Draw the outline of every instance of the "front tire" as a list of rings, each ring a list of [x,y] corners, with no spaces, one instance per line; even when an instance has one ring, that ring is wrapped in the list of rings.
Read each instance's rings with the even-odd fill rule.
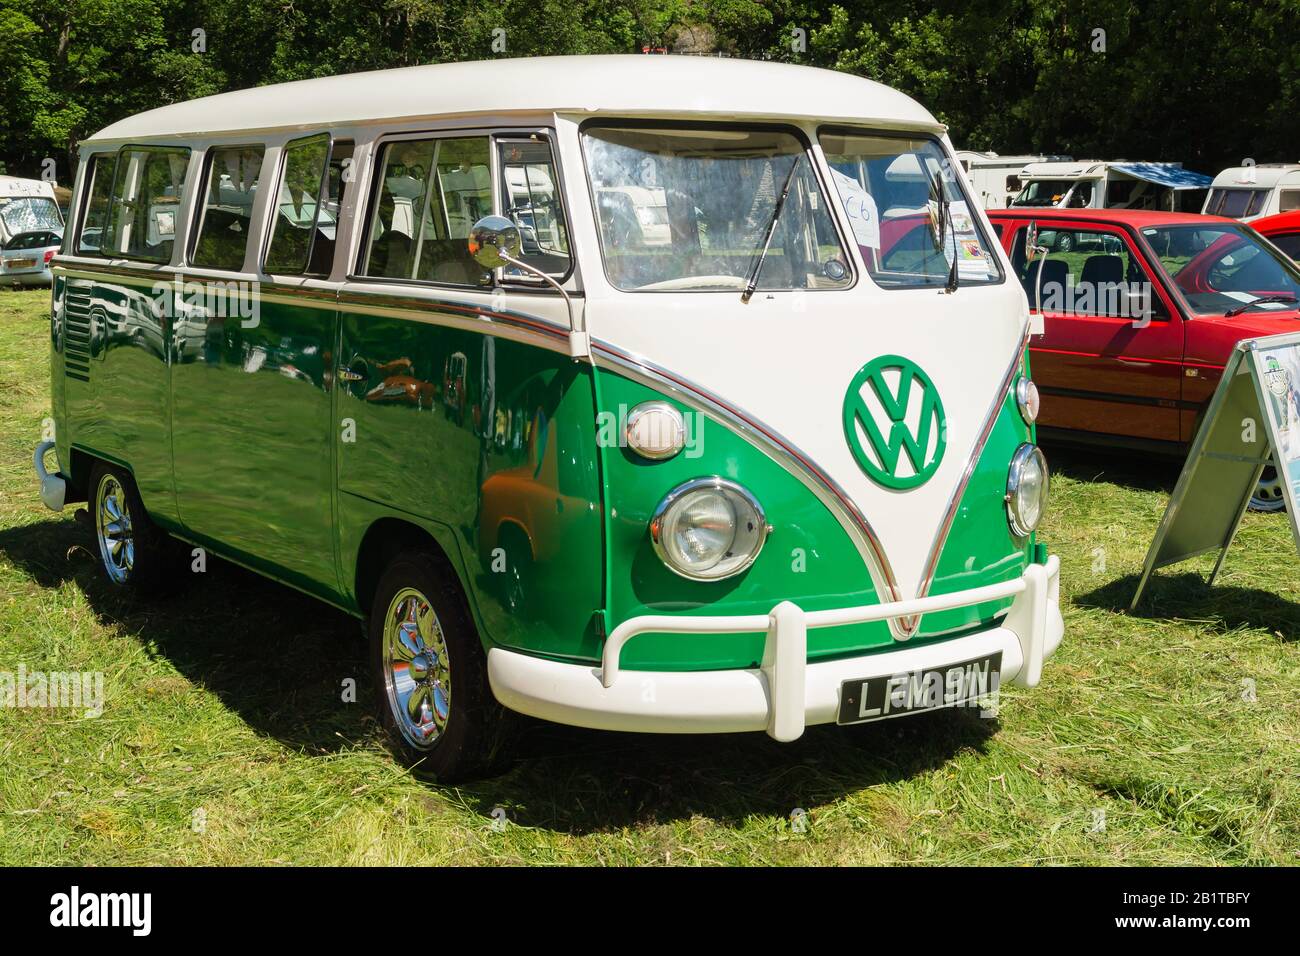
[[[382,575],[373,600],[368,628],[379,716],[392,750],[419,776],[448,784],[500,769],[505,759],[509,717],[490,691],[484,652],[452,569],[427,552],[413,551],[396,556]]]
[[[149,519],[130,471],[99,462],[92,471],[90,480],[92,521],[101,567],[111,584],[132,592],[147,593],[157,590],[165,580],[168,568],[170,538]]]

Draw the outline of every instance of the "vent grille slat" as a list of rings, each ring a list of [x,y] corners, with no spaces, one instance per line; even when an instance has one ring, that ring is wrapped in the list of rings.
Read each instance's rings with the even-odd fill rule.
[[[90,379],[91,297],[89,291],[67,289],[64,299],[64,345],[65,377],[89,383]]]

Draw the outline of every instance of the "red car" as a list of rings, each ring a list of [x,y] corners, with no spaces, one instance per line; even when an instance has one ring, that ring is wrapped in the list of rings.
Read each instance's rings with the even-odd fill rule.
[[[1267,238],[1294,260],[1300,261],[1300,209],[1257,219],[1251,223],[1251,227]]]
[[[1111,209],[1065,210],[1013,209],[988,212],[1034,309],[1039,276],[1045,333],[1030,340],[1032,372],[1043,398],[1038,426],[1043,437],[1181,454],[1192,439],[1234,345],[1239,339],[1300,330],[1300,268],[1250,227],[1232,219],[1170,212]],[[1251,505],[1262,511],[1285,507],[1276,473],[1268,467]],[[1025,251],[1026,230],[1037,222],[1040,246],[1049,249],[1047,257],[1029,263]]]

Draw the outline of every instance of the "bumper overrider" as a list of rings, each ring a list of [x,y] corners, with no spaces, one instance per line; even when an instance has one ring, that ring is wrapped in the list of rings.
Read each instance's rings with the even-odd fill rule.
[[[781,742],[799,738],[806,726],[837,721],[842,682],[905,674],[957,664],[1001,652],[1000,679],[1027,688],[1038,684],[1044,660],[1059,647],[1064,628],[1059,606],[1059,558],[1053,554],[1044,564],[1032,564],[1015,580],[949,594],[875,605],[807,612],[785,600],[764,616],[642,616],[625,621],[607,637],[600,667],[552,661],[500,648],[490,649],[487,659],[492,690],[502,705],[525,714],[560,723],[597,729],[666,733],[700,733],[764,731]],[[903,618],[1008,598],[1015,600],[996,626],[975,633],[848,658],[812,663],[807,661],[807,629]],[[767,636],[762,664],[759,668],[684,672],[622,671],[619,662],[624,645],[644,633],[701,634],[751,633],[763,631]]]

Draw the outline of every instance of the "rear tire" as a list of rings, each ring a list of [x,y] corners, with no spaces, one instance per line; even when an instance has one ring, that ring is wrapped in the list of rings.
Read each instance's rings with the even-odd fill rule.
[[[101,567],[111,584],[141,595],[157,591],[165,581],[174,563],[172,539],[150,519],[140,497],[132,475],[126,469],[98,462],[91,471],[89,501],[92,525]]]
[[[491,691],[487,676],[486,657],[453,570],[424,550],[400,553],[386,568],[377,586],[368,623],[371,659],[379,716],[392,750],[416,775],[442,783],[452,783],[503,770],[508,758],[506,745],[512,722]]]

